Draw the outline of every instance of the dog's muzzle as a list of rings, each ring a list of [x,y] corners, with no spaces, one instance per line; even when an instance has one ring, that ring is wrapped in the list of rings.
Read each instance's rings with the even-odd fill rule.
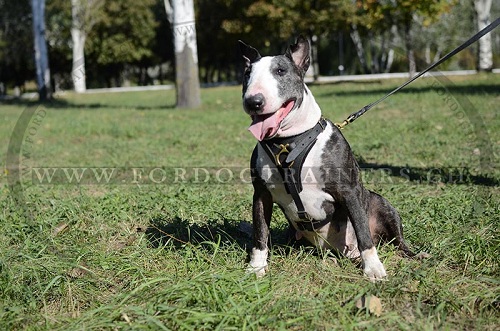
[[[265,99],[263,93],[259,93],[254,95],[247,97],[244,98],[244,105],[245,109],[249,112],[254,112],[259,113],[263,111],[265,104]]]

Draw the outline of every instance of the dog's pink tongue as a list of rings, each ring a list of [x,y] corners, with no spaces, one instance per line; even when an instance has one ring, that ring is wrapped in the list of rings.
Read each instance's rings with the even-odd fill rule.
[[[276,113],[268,115],[256,115],[252,116],[252,123],[248,129],[260,142],[267,137],[272,135],[274,130],[277,125],[276,120]]]
[[[279,110],[272,114],[256,115],[252,115],[252,123],[248,129],[256,138],[257,140],[261,141],[268,137],[272,137],[278,131],[281,121],[286,117],[293,107],[295,102],[293,101],[289,101],[282,106]]]

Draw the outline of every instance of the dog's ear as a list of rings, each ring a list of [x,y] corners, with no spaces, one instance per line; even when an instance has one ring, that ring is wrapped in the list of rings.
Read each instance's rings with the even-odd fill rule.
[[[239,47],[242,55],[245,61],[246,68],[247,67],[249,67],[251,63],[255,62],[261,58],[261,56],[257,50],[253,47],[244,43],[243,41],[239,40],[238,41]]]
[[[289,57],[302,72],[304,76],[310,65],[310,45],[308,39],[301,34],[297,39],[295,44],[289,46],[285,54],[285,55]]]

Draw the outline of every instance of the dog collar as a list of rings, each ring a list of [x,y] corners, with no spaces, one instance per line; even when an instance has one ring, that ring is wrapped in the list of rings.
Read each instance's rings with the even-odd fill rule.
[[[301,134],[289,137],[272,138],[267,140],[261,141],[260,144],[275,164],[282,178],[286,190],[292,197],[297,208],[299,218],[304,221],[298,224],[299,229],[312,231],[330,222],[326,220],[318,221],[314,221],[307,213],[300,198],[299,194],[302,190],[302,185],[300,176],[304,160],[315,143],[319,134],[323,132],[328,123],[326,119],[321,118],[315,126]]]

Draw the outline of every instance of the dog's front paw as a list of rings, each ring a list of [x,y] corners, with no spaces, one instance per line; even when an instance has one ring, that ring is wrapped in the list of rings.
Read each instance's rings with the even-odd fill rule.
[[[385,269],[383,265],[379,260],[376,264],[365,264],[364,267],[364,274],[368,277],[369,277],[371,281],[375,281],[380,280],[386,277],[386,273]]]
[[[249,264],[246,270],[246,272],[250,274],[252,273],[256,275],[256,277],[263,277],[266,273],[268,268],[267,264],[262,266],[254,266],[250,264]]]
[[[268,250],[267,249],[261,250],[254,248],[253,247],[250,257],[250,262],[247,268],[247,273],[254,273],[257,277],[261,277],[264,276],[267,271],[268,264],[267,263]]]
[[[362,252],[361,255],[363,263],[364,274],[372,281],[381,280],[387,276],[385,269],[383,265],[378,257],[375,246],[370,249],[368,249]]]

